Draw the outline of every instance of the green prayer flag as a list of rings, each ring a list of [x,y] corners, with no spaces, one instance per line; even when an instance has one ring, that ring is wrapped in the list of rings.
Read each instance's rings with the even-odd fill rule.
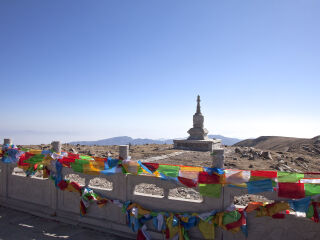
[[[87,160],[93,160],[93,158],[89,156],[82,155],[81,154],[80,159]]]
[[[184,240],[190,240],[190,239],[187,232],[184,228],[182,228]]]
[[[306,217],[309,218],[313,217],[314,215],[314,210],[313,205],[310,205],[306,214]]]
[[[91,162],[89,160],[85,159],[75,159],[75,164],[88,164]]]
[[[83,164],[74,163],[70,163],[71,167],[73,170],[73,171],[77,172],[81,172],[82,174],[83,170]]]
[[[167,176],[172,177],[178,177],[180,168],[179,166],[162,165],[159,165],[158,170],[157,168],[158,172],[159,172]]]
[[[311,196],[315,195],[320,194],[320,184],[305,183],[304,185],[305,189],[305,195],[307,196]]]
[[[231,223],[236,222],[241,218],[241,214],[237,211],[236,210],[229,212],[225,212],[223,216],[223,225],[226,225]]]
[[[122,166],[122,172],[123,174],[127,174],[129,172],[126,171],[125,167]]]
[[[38,154],[33,156],[24,162],[27,162],[25,163],[35,164],[43,161],[44,159],[44,155],[40,154]]]
[[[221,184],[199,184],[199,191],[201,195],[206,196],[218,198],[220,197],[221,189],[222,188]]]
[[[278,182],[298,182],[300,179],[304,178],[304,174],[302,173],[283,172],[278,172]]]
[[[141,166],[138,166],[138,170],[137,174],[140,175],[143,173]]]

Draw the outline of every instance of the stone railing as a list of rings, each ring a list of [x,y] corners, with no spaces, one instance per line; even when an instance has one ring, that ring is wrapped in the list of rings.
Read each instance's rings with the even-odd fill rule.
[[[79,213],[79,194],[60,190],[56,188],[51,180],[43,178],[31,177],[25,177],[24,175],[15,173],[16,164],[7,164],[0,162],[0,204],[4,206],[34,214],[42,217],[59,220],[68,223],[82,225],[87,227],[104,231],[127,237],[136,238],[136,233],[133,233],[126,224],[126,216],[117,205],[109,203],[105,206],[101,208],[94,204],[90,206],[86,215],[82,217]],[[230,187],[223,187],[221,197],[217,199],[213,198],[205,197],[198,201],[191,201],[187,199],[170,198],[170,190],[184,186],[174,183],[168,182],[157,178],[145,176],[117,174],[109,176],[103,175],[97,175],[93,176],[74,172],[69,168],[63,168],[63,176],[67,177],[71,174],[81,180],[80,184],[85,185],[93,189],[97,193],[110,199],[117,199],[124,202],[129,200],[139,204],[147,209],[177,212],[207,212],[213,210],[223,210],[232,204],[235,196],[246,194],[246,191]],[[320,226],[306,218],[301,218],[291,215],[287,215],[285,219],[273,219],[269,217],[255,217],[255,211],[247,215],[248,237],[240,232],[235,234],[217,227],[214,239],[320,239]],[[151,195],[135,192],[136,187],[140,184],[153,184],[157,187],[163,189],[163,195]],[[153,239],[165,239],[164,235],[154,230],[150,222],[148,229]],[[199,231],[196,227],[189,230],[189,235],[191,239],[204,239]],[[109,183],[108,187],[97,187],[92,183],[95,178],[101,179]],[[272,200],[280,200],[275,193],[271,192],[267,194],[261,194]],[[126,147],[120,147],[120,154],[124,157],[128,152]]]

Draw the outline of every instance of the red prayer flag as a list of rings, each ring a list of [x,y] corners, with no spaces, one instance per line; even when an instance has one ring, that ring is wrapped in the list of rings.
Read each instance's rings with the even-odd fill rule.
[[[140,240],[146,240],[145,236],[144,235],[141,230],[142,229],[139,229],[137,234],[137,238],[135,239]]]
[[[312,202],[313,207],[314,211],[314,216],[312,217],[314,222],[318,223],[319,221],[319,215],[317,209],[317,202]]]
[[[82,201],[81,199],[80,201],[80,213],[83,217],[86,213],[86,208],[83,202]]]
[[[304,198],[305,196],[304,184],[302,183],[278,183],[279,188],[278,192],[278,196],[281,197],[286,198],[297,199]]]
[[[272,218],[279,219],[284,219],[285,218],[285,214],[281,213],[277,213],[273,215],[272,214]]]
[[[220,176],[213,173],[211,176],[209,173],[205,172],[199,172],[198,181],[198,183],[209,184],[216,184],[220,183]]]
[[[97,201],[97,205],[101,206],[107,204],[108,200],[106,199],[101,199]]]
[[[79,154],[76,154],[68,152],[68,153],[67,157],[70,158],[77,159],[81,158],[79,156]]]
[[[78,190],[81,195],[81,189],[80,185],[75,182],[71,182],[70,184],[77,190]]]
[[[194,181],[194,180],[182,177],[179,177],[178,175],[178,179],[181,183],[190,188],[195,187],[197,186],[197,182]]]
[[[29,163],[28,163],[23,162],[27,160],[36,154],[32,154],[28,152],[26,152],[20,156],[18,165],[23,166],[29,166]]]
[[[57,184],[60,189],[63,190],[66,188],[67,188],[68,184],[65,180],[62,180]]]
[[[144,166],[148,168],[151,172],[154,172],[158,169],[159,165],[158,163],[143,163]]]
[[[257,177],[272,178],[277,178],[277,171],[258,171],[252,170],[251,172],[251,176],[253,177]]]
[[[70,163],[74,163],[75,162],[75,158],[66,157],[62,157],[64,158],[58,160],[61,164],[70,168]]]

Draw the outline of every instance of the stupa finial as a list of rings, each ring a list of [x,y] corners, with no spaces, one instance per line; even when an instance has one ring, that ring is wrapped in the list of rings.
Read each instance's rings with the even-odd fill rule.
[[[196,114],[201,114],[200,103],[201,99],[200,101],[200,95],[198,95],[197,98],[197,109]]]

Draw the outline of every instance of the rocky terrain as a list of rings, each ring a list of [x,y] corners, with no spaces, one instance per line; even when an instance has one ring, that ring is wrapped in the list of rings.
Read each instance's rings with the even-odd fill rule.
[[[311,156],[316,156],[320,154],[320,135],[310,139],[300,138],[281,137],[275,136],[262,136],[255,139],[248,139],[234,144],[234,146],[251,147],[260,149],[276,151],[285,152],[290,152],[310,155]]]

